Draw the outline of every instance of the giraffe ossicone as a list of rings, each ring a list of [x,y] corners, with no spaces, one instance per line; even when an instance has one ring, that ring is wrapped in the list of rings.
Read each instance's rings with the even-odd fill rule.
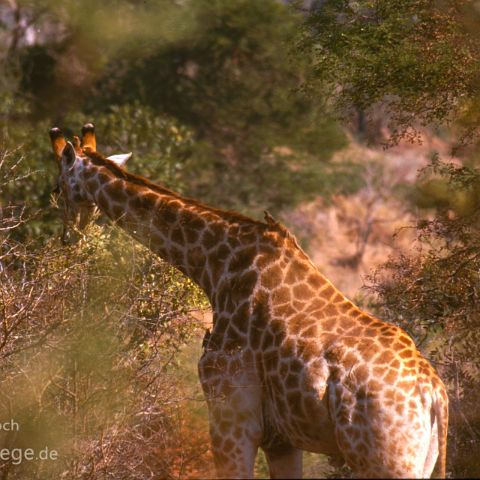
[[[213,456],[218,474],[222,478],[252,478],[257,449],[264,449],[272,478],[300,478],[302,471],[302,450],[326,454],[349,465],[357,477],[425,478],[434,475],[445,477],[448,407],[447,393],[442,381],[405,332],[362,311],[337,290],[316,268],[287,229],[267,214],[263,223],[237,213],[210,207],[128,172],[114,161],[97,153],[94,126],[88,123],[83,129],[83,144],[68,144],[59,129],[51,129],[52,146],[60,168],[59,184],[64,196],[69,220],[84,228],[95,206],[132,236],[187,275],[204,290],[212,305],[214,326],[204,340],[203,354],[199,362],[199,375],[208,405]]]

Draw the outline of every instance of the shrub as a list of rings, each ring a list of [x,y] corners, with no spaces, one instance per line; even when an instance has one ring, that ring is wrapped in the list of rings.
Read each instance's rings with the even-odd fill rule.
[[[458,202],[464,195],[472,200],[478,197],[480,182],[480,170],[473,168],[460,167],[442,163],[435,158],[430,167],[424,171],[419,185],[441,185],[436,194],[443,196],[432,220],[420,220],[417,225],[417,249],[408,254],[390,259],[372,279],[371,287],[378,296],[378,301],[372,305],[382,317],[405,328],[415,339],[417,344],[439,371],[448,388],[450,401],[449,456],[448,464],[453,466],[453,476],[458,477],[477,477],[480,473],[480,466],[475,453],[480,446],[480,416],[477,409],[480,404],[480,358],[478,347],[480,340],[480,234],[480,210],[465,207],[471,202]]]
[[[60,246],[56,238],[43,243],[16,240],[13,232],[28,222],[21,204],[9,203],[0,209],[0,368],[0,423],[14,420],[19,428],[13,431],[0,430],[0,446],[10,452],[32,448],[36,454],[46,448],[58,452],[57,460],[17,460],[3,458],[0,467],[2,478],[113,478],[137,479],[178,477],[193,469],[207,446],[200,436],[192,436],[187,424],[188,414],[183,406],[184,394],[177,374],[175,360],[177,351],[194,334],[195,324],[190,313],[205,305],[203,295],[190,281],[119,231],[106,227],[90,226],[86,239],[69,246]],[[11,162],[15,158],[4,154],[0,184],[7,185],[16,179]]]

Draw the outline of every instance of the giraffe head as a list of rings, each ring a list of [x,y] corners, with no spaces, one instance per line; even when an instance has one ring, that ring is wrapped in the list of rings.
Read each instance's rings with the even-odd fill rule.
[[[49,132],[53,150],[59,170],[59,176],[57,182],[57,188],[63,196],[65,207],[64,232],[67,223],[72,225],[82,231],[92,218],[95,211],[95,205],[86,192],[83,184],[81,172],[87,167],[89,160],[88,153],[97,151],[94,124],[88,123],[82,127],[82,141],[78,136],[74,136],[72,142],[66,140],[61,130],[55,127]],[[127,154],[113,155],[107,158],[122,167],[132,155],[131,151]]]

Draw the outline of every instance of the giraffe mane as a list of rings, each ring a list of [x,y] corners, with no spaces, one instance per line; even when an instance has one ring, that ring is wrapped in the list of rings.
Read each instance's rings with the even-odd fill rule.
[[[121,167],[101,154],[88,149],[83,152],[94,165],[104,167],[114,174],[118,178],[126,181],[132,184],[142,187],[146,187],[155,192],[161,194],[165,194],[187,202],[192,205],[211,212],[218,215],[223,218],[227,217],[240,222],[265,226],[272,227],[271,224],[253,219],[234,211],[221,209],[206,205],[190,197],[181,195],[167,188],[157,184],[149,180],[142,176],[134,174]]]

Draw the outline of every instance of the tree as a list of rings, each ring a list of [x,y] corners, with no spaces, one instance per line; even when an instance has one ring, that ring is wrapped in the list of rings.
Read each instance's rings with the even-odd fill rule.
[[[480,52],[478,38],[480,13],[473,3],[465,0],[434,1],[430,0],[400,0],[374,1],[327,0],[315,2],[305,21],[300,50],[313,54],[315,63],[315,75],[310,87],[330,85],[334,92],[334,101],[338,109],[349,115],[353,108],[369,112],[381,103],[389,115],[393,143],[403,137],[416,138],[418,125],[444,124],[454,120],[462,123],[464,138],[477,134],[480,115],[478,81]]]
[[[159,112],[165,112],[191,128],[200,142],[196,151],[197,166],[188,180],[193,193],[210,202],[230,208],[246,208],[255,213],[264,208],[276,210],[314,193],[325,193],[323,176],[329,175],[322,164],[346,141],[343,134],[329,116],[325,105],[313,105],[298,90],[303,78],[309,75],[310,58],[290,52],[302,18],[286,5],[274,0],[261,1],[250,0],[214,2],[202,0],[178,5],[178,9],[193,27],[181,38],[174,42],[135,48],[136,58],[129,53],[112,61],[103,77],[98,83],[99,95],[91,101],[98,108],[99,103],[119,103],[136,99]]]
[[[303,18],[289,6],[275,0],[259,2],[255,0],[212,2],[206,0],[179,2],[168,0],[140,3],[121,0],[98,3],[92,2],[18,2],[16,10],[20,25],[28,24],[33,18],[39,34],[17,29],[6,20],[5,36],[18,38],[9,53],[0,56],[11,81],[5,88],[4,115],[0,117],[10,147],[25,142],[33,128],[55,124],[64,125],[74,111],[84,120],[97,121],[120,112],[148,111],[158,119],[167,119],[190,134],[190,153],[183,152],[177,163],[188,162],[182,182],[189,187],[187,193],[219,206],[238,209],[256,215],[266,208],[277,214],[282,208],[314,195],[355,188],[355,182],[347,178],[342,169],[327,163],[334,151],[346,144],[345,135],[336,122],[331,119],[326,102],[314,104],[298,90],[302,80],[310,76],[311,58],[291,50]],[[159,181],[164,172],[151,167],[142,172]],[[118,122],[123,128],[121,135],[132,140],[125,128],[136,128],[124,120]],[[146,153],[149,159],[161,159],[162,152],[152,148]],[[45,194],[41,197],[44,205],[49,196]],[[145,153],[136,151],[138,159]]]

